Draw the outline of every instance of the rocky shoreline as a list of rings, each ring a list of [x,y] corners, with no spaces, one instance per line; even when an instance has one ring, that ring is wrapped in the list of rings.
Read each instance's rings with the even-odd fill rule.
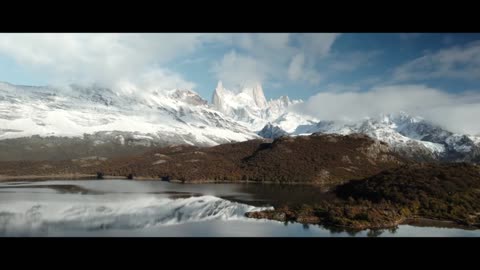
[[[324,226],[341,228],[349,230],[382,229],[393,228],[405,222],[407,218],[398,214],[396,210],[390,209],[389,211],[379,210],[374,210],[378,215],[377,220],[368,220],[369,211],[362,210],[358,213],[350,214],[346,214],[346,217],[335,216],[327,212],[323,213],[319,213],[314,210],[309,212],[304,210],[294,210],[282,208],[282,209],[269,210],[258,212],[249,212],[245,214],[246,217],[258,219],[266,219],[284,222],[294,222],[312,225],[322,225]]]
[[[358,223],[350,225],[342,225],[326,222],[317,216],[313,215],[305,215],[296,213],[292,211],[278,210],[266,210],[268,211],[252,212],[245,213],[245,216],[249,218],[273,220],[283,222],[295,222],[310,225],[319,225],[327,227],[335,227],[339,229],[354,231],[359,231],[369,229],[390,229],[395,228],[400,225],[409,225],[421,227],[453,228],[468,230],[476,230],[480,229],[480,224],[469,224],[471,225],[456,222],[449,220],[444,220],[421,217],[402,217],[382,223],[367,224],[365,223]]]

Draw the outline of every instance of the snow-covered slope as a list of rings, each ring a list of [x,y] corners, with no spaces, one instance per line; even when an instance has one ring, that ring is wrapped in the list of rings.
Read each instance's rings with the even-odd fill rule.
[[[251,131],[260,131],[268,122],[273,123],[290,132],[300,123],[307,123],[308,120],[316,120],[314,118],[293,113],[288,110],[291,105],[303,102],[300,100],[295,100],[291,101],[288,96],[282,96],[277,99],[267,101],[263,92],[262,86],[258,83],[252,86],[245,86],[238,90],[234,91],[224,88],[220,80],[212,96],[212,107],[217,110],[248,127]]]
[[[165,140],[169,143],[183,143],[201,145],[213,145],[235,141],[242,141],[259,137],[237,122],[209,107],[208,102],[192,91],[176,89],[167,91],[139,92],[133,95],[120,90],[115,90],[98,87],[83,87],[76,85],[65,87],[39,87],[17,86],[5,83],[0,83],[0,139],[26,137],[31,135],[81,137],[85,134],[116,131],[128,132],[154,140]]]
[[[311,134],[316,132],[341,134],[362,133],[386,142],[400,153],[422,159],[437,159],[459,161],[480,161],[480,136],[474,135],[456,134],[419,117],[411,116],[405,113],[384,114],[355,122],[344,122],[321,120],[301,114],[290,109],[292,105],[301,103],[301,100],[291,100],[285,96],[267,102],[260,84],[242,88],[236,91],[226,90],[220,81],[215,90],[210,104],[193,91],[185,89],[131,92],[124,89],[111,89],[94,86],[84,87],[77,85],[66,87],[44,87],[18,86],[6,83],[0,83],[0,140],[29,137],[33,135],[56,138],[61,137],[70,137],[91,140],[93,145],[100,144],[154,146],[177,144],[192,144],[202,146],[208,146],[236,141],[243,141],[261,137],[274,138],[288,134],[293,135]],[[46,146],[52,142],[45,141]],[[5,156],[13,155],[8,152]]]
[[[305,115],[303,115],[296,113],[292,111],[289,111],[282,114],[271,123],[290,133],[292,133],[301,125],[311,125],[317,123],[318,121],[316,118]]]
[[[371,117],[361,121],[348,123],[331,121],[321,121],[315,124],[299,125],[292,134],[296,135],[309,134],[316,132],[342,134],[361,133],[386,142],[397,151],[412,157],[443,159],[456,161],[471,160],[479,153],[478,137],[459,134],[455,134],[422,118],[411,116],[403,112],[392,114],[382,114],[376,117]]]
[[[467,136],[478,146],[480,147],[480,135],[474,135],[476,136],[471,135]]]

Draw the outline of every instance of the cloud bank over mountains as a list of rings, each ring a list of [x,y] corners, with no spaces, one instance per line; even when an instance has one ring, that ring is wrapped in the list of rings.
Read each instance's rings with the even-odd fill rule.
[[[306,87],[316,90],[307,93],[306,102],[292,109],[318,118],[348,121],[379,113],[403,111],[431,119],[455,131],[478,134],[480,129],[476,116],[480,115],[480,86],[460,91],[449,91],[445,88],[431,85],[429,80],[459,80],[475,84],[480,78],[480,40],[456,44],[454,35],[447,36],[453,41],[440,48],[421,50],[387,68],[376,63],[398,57],[381,48],[373,49],[362,49],[363,43],[352,44],[353,49],[340,49],[335,47],[346,34],[320,33],[223,34],[219,33],[160,33],[52,34],[44,33],[30,34],[18,33],[12,34],[2,33],[0,37],[0,62],[12,62],[33,74],[42,74],[50,84],[81,83],[89,84],[94,83],[117,88],[133,94],[144,91],[179,88],[205,91],[204,98],[209,98],[214,88],[203,90],[205,83],[197,81],[196,72],[205,71],[214,86],[220,79],[229,90],[260,82],[267,91],[275,91],[273,85],[287,87],[286,92],[290,95]],[[403,49],[401,42],[422,42],[429,34],[398,34],[398,46]],[[187,66],[201,63],[200,70],[188,71],[173,67],[180,62]],[[378,71],[374,76],[361,73],[368,68]],[[350,76],[352,72],[359,72],[353,81]]]
[[[367,91],[323,92],[315,95],[310,98],[303,104],[297,104],[292,109],[297,112],[308,114],[323,119],[350,122],[354,122],[366,117],[375,116],[385,113],[404,111],[409,114],[421,116],[455,132],[471,134],[480,134],[480,126],[478,123],[478,117],[480,114],[480,92],[473,92],[458,94],[451,94],[424,85],[408,84],[399,84],[372,88]]]
[[[155,82],[157,88],[191,88],[196,85],[181,74],[170,69],[172,62],[187,58],[199,50],[221,45],[229,48],[224,54],[211,61],[209,68],[217,79],[222,81],[229,87],[250,80],[263,82],[268,79],[282,78],[288,72],[291,65],[296,65],[297,75],[291,76],[294,81],[300,79],[315,81],[312,76],[300,76],[300,73],[315,74],[313,70],[316,57],[327,55],[338,34],[303,34],[296,36],[297,44],[292,44],[292,34],[203,34],[199,33],[179,34],[174,33],[170,34],[126,34],[85,34],[81,33],[69,34],[1,34],[0,43],[0,54],[13,60],[32,71],[43,73],[53,82],[71,82],[100,83],[108,85],[138,85],[138,89]],[[298,61],[305,53],[309,55],[308,60]]]

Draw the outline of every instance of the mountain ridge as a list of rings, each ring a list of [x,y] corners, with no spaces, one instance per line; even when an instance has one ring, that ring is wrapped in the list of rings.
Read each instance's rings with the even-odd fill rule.
[[[241,125],[210,108],[207,101],[203,99],[196,93],[190,90],[177,89],[169,91],[155,91],[151,93],[133,96],[124,94],[107,88],[86,88],[73,85],[70,91],[63,89],[45,87],[29,88],[10,86],[11,89],[0,88],[0,103],[3,107],[0,111],[0,123],[2,127],[0,134],[0,139],[27,137],[32,135],[77,137],[102,131],[124,131],[150,133],[156,133],[161,132],[174,134],[192,134],[194,138],[189,142],[184,143],[212,145],[225,142],[257,138],[257,136]],[[21,130],[17,135],[10,130]]]
[[[293,137],[282,137],[274,140],[258,139],[209,147],[201,147],[189,145],[175,145],[164,147],[155,147],[141,154],[114,158],[108,158],[96,156],[52,161],[9,161],[0,163],[0,175],[9,176],[35,175],[39,176],[60,174],[79,175],[95,175],[98,171],[107,176],[124,177],[131,175],[136,178],[163,179],[185,182],[213,182],[232,181],[237,182],[296,183],[335,185],[342,182],[372,175],[388,168],[394,168],[408,161],[391,151],[385,143],[360,134],[344,135],[314,134],[309,136]]]
[[[49,145],[56,145],[61,140],[64,147],[78,145],[77,139],[90,140],[85,146],[88,151],[79,151],[87,153],[95,152],[95,146],[103,144],[106,148],[130,146],[155,147],[179,144],[206,146],[257,139],[261,137],[274,139],[283,136],[301,136],[315,133],[338,134],[346,134],[360,133],[385,142],[402,155],[422,161],[438,160],[480,162],[480,136],[454,133],[423,118],[409,115],[405,112],[385,113],[354,122],[343,122],[315,118],[298,112],[293,108],[302,104],[303,100],[292,100],[287,96],[266,100],[261,84],[255,83],[234,91],[226,89],[220,80],[209,102],[193,90],[185,89],[154,90],[132,94],[131,90],[106,88],[97,85],[85,86],[74,84],[64,87],[42,86],[20,86],[0,81],[0,142],[9,154],[0,155],[0,160],[8,159],[8,156],[19,158],[34,153],[27,148],[40,148],[35,150],[39,157],[54,157],[54,152],[47,155],[40,155],[41,151],[49,152]],[[41,136],[43,140],[25,140],[31,136]],[[102,156],[110,154],[102,151]]]
[[[262,86],[257,82],[253,87],[248,87],[235,91],[229,90],[224,87],[221,81],[219,81],[213,94],[211,103],[213,108],[219,111],[235,120],[240,122],[248,127],[250,130],[258,132],[269,122],[272,122],[276,120],[282,115],[288,113],[288,108],[292,105],[304,102],[301,100],[292,100],[287,96],[282,96],[277,99],[270,99],[268,102],[265,97]]]
[[[317,132],[329,134],[344,134],[361,133],[383,141],[387,143],[399,152],[412,157],[416,156],[420,160],[429,160],[468,161],[478,162],[480,155],[480,145],[477,137],[469,135],[460,134],[456,134],[441,127],[420,117],[411,116],[404,112],[381,114],[375,117],[370,117],[357,122],[348,123],[344,123],[332,121],[321,121],[315,124],[299,126],[291,135],[297,135],[308,134]]]

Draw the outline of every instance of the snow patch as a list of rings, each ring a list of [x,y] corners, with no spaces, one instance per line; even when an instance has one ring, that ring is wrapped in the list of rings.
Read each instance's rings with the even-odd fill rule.
[[[154,162],[153,161],[152,165],[156,165],[165,163],[168,161],[164,160],[158,160]]]

